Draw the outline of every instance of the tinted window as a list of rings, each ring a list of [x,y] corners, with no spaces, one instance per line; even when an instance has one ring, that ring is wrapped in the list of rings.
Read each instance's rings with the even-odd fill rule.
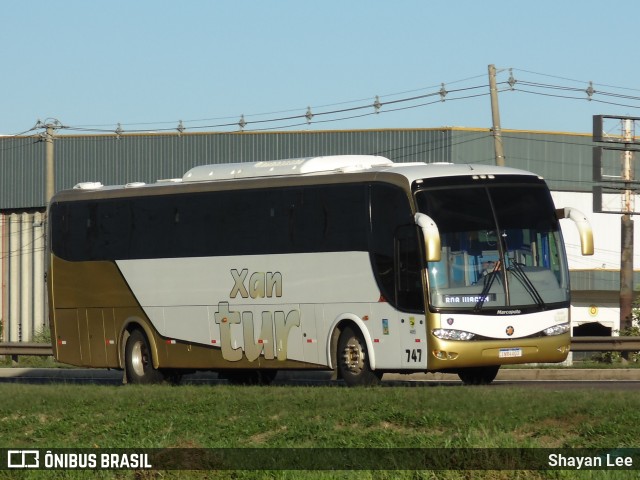
[[[53,252],[67,260],[112,260],[121,259],[243,255],[327,251],[367,251],[368,215],[366,186],[357,184],[195,193],[75,202],[52,204],[51,215]]]

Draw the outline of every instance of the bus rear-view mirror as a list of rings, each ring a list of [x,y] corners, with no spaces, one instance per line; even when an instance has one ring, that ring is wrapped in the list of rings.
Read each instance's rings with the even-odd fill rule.
[[[430,262],[438,262],[441,258],[441,242],[438,228],[434,220],[426,214],[420,213],[415,213],[415,223],[421,229],[424,241],[426,260]]]
[[[567,218],[573,221],[578,229],[580,238],[581,250],[582,255],[593,255],[594,253],[593,233],[591,225],[584,214],[575,208],[569,207],[556,209],[556,214],[559,219],[565,219]]]

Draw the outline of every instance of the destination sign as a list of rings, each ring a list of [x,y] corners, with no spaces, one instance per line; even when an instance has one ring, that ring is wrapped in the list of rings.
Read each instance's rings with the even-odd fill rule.
[[[492,293],[486,295],[474,294],[442,294],[443,303],[448,304],[471,303],[475,304],[481,301],[484,303],[495,302],[496,300],[496,294]]]

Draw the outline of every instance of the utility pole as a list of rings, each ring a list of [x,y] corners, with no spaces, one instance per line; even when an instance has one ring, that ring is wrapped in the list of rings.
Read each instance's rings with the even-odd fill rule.
[[[46,131],[44,135],[44,139],[46,144],[46,157],[45,180],[45,202],[48,204],[55,193],[55,177],[54,154],[54,135],[55,131],[53,125],[47,123],[46,127]]]
[[[40,136],[44,141],[46,146],[45,151],[45,202],[48,204],[55,193],[55,175],[54,152],[54,138],[56,129],[61,128],[61,123],[55,119],[49,119],[42,123],[39,119],[35,127],[45,128],[45,132]]]
[[[41,138],[45,141],[45,210],[45,226],[44,231],[46,236],[49,211],[49,207],[51,200],[55,193],[55,174],[54,151],[54,138],[56,129],[61,127],[61,123],[57,120],[45,120],[43,125],[38,119],[37,127],[44,127],[45,131]],[[44,287],[44,296],[42,300],[45,306],[45,318],[48,318],[48,290]],[[47,283],[48,273],[45,268],[44,277],[44,286]]]
[[[495,160],[496,166],[505,166],[505,159],[501,133],[501,128],[498,98],[498,93],[496,83],[496,70],[495,65],[492,64],[488,66],[489,81],[492,116],[492,133],[494,140]]]
[[[623,331],[632,327],[633,291],[633,283],[634,267],[633,263],[634,249],[634,229],[632,217],[630,213],[624,213],[621,218],[621,257],[620,280],[620,330]],[[633,165],[633,152],[629,150],[621,151],[623,172],[622,173],[623,180],[628,188],[634,178]],[[630,119],[621,119],[622,125],[623,143],[628,144],[633,143],[634,134],[633,129],[633,121]],[[633,191],[627,188],[624,192],[623,203],[623,212],[634,212],[633,197]]]

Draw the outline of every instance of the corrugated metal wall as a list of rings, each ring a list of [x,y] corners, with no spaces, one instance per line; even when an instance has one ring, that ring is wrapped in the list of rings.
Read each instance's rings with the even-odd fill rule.
[[[36,138],[0,138],[0,210],[39,207],[44,205],[45,144]]]
[[[505,154],[505,162],[507,166],[531,171],[543,176],[552,190],[592,192],[592,150],[593,144],[591,135],[545,133],[537,132],[503,131],[502,138]],[[452,137],[450,158],[453,163],[467,162],[472,163],[495,164],[495,159],[493,138],[489,130],[466,130],[458,129]]]
[[[506,165],[517,164],[521,168],[538,173],[544,177],[552,190],[591,192],[593,183],[592,178],[592,157],[593,143],[591,135],[568,135],[549,133],[514,132],[504,132]]]
[[[444,162],[494,163],[493,140],[489,129],[470,129],[444,127],[439,129],[383,130],[304,132],[168,134],[77,136],[58,136],[54,142],[57,190],[69,188],[81,181],[100,181],[104,184],[121,184],[133,181],[153,182],[161,178],[181,177],[183,173],[194,166],[210,163],[243,162],[333,154],[380,154],[398,162]],[[504,130],[502,134],[507,165],[533,171],[544,176],[554,189],[591,191],[591,137],[587,135],[523,132]],[[0,138],[0,210],[43,207],[44,203],[44,178],[45,144],[34,138]]]
[[[245,162],[324,155],[347,154],[380,154],[399,161],[448,161],[451,130],[390,130],[385,131],[306,132],[168,135],[143,135],[87,137],[61,137],[56,140],[55,148],[56,162],[56,185],[58,189],[69,188],[81,181],[99,181],[105,184],[121,184],[134,181],[153,182],[159,179],[181,177],[189,169],[198,165],[220,163]]]
[[[45,292],[45,238],[44,211],[20,211],[22,212],[0,213],[0,277],[2,281],[2,295],[0,295],[0,308],[3,324],[2,340],[14,342],[33,340],[35,334],[41,332],[48,324],[46,317]]]

